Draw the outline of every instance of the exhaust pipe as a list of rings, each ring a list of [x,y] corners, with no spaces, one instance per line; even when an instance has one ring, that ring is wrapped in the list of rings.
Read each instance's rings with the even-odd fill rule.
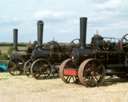
[[[18,47],[18,29],[13,29],[13,47],[16,52],[18,49],[17,45]]]
[[[83,50],[86,46],[86,39],[87,25],[87,17],[81,17],[80,20],[80,45]]]
[[[43,21],[39,20],[37,23],[37,39],[39,46],[41,46],[43,42],[43,28],[44,24]]]

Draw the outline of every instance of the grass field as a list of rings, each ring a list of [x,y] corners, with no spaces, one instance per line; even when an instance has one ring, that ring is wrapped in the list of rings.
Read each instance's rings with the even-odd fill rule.
[[[2,53],[8,53],[8,51],[10,47],[8,46],[0,46],[0,49]]]
[[[10,47],[11,46],[0,46],[0,49],[2,53],[8,53],[8,51]],[[18,49],[21,50],[25,50],[27,48],[25,46],[21,46],[23,47],[19,46]]]

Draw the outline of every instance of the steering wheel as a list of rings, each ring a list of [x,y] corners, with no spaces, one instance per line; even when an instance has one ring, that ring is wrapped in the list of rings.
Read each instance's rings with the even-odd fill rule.
[[[124,49],[128,49],[128,34],[126,34],[122,37],[121,41],[123,50]]]
[[[47,43],[47,46],[51,47],[49,46],[54,46],[59,53],[61,50],[62,50],[60,44],[58,42],[54,41],[51,41]]]
[[[77,39],[74,39],[70,42],[72,46],[73,45],[79,45],[80,43],[80,39],[76,38]]]

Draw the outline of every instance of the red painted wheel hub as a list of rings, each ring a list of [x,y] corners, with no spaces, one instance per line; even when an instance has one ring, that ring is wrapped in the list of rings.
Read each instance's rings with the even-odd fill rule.
[[[77,76],[78,74],[78,70],[76,69],[64,69],[64,75],[71,76]]]

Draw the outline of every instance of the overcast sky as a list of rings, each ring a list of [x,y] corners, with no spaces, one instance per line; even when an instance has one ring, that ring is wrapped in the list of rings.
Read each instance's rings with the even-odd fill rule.
[[[120,38],[123,34],[128,33],[128,1],[126,0],[1,0],[0,3],[0,42],[11,42],[12,40],[12,29],[14,28],[18,28],[19,30],[19,40],[23,42],[33,41],[36,40],[36,26],[37,20],[43,20],[45,25],[44,26],[44,41],[46,42],[54,39],[58,41],[68,41],[68,42],[75,38],[79,38],[79,18],[82,17],[88,17],[87,37],[87,41],[89,42],[91,38],[96,31],[97,30],[99,31],[101,35],[106,36],[116,37]]]

